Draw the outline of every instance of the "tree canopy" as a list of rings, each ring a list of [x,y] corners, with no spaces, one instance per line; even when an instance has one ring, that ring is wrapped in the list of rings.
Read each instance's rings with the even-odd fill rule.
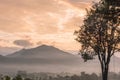
[[[75,33],[77,36],[76,40],[81,44],[82,44],[82,47],[80,51],[81,54],[83,59],[86,61],[90,59],[93,59],[93,56],[98,55],[98,58],[100,62],[102,70],[103,78],[104,76],[103,80],[106,80],[109,67],[109,63],[111,58],[114,53],[119,51],[120,49],[120,1],[118,0],[113,1],[109,0],[103,0],[98,3],[95,3],[90,10],[87,10],[87,14],[83,22],[84,23],[77,32],[76,30]],[[115,2],[116,1],[118,2]]]
[[[82,47],[81,52],[86,52],[90,53],[92,51],[96,56],[99,53],[103,54],[105,56],[112,56],[116,50],[117,51],[118,51],[120,46],[119,47],[120,43],[120,7],[112,6],[108,6],[108,4],[107,4],[98,3],[94,4],[90,10],[89,12],[87,9],[87,14],[85,20],[84,18],[84,23],[77,32],[76,30],[75,33],[77,36],[76,40],[82,44]]]

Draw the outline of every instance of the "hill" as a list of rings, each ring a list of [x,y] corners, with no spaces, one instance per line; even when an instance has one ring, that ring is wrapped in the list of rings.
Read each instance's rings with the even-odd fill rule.
[[[36,72],[47,72],[45,71],[50,72],[73,72],[71,71],[75,69],[78,69],[73,67],[78,67],[78,65],[80,65],[81,61],[80,63],[80,59],[79,57],[69,53],[63,51],[59,49],[52,46],[42,45],[43,46],[39,46],[35,48],[27,49],[23,49],[21,50],[6,56],[4,56],[4,58],[0,60],[0,64],[2,64],[1,69],[0,67],[0,71],[7,70],[11,72],[14,71],[20,70],[24,70]]]
[[[78,55],[74,55],[63,51],[59,49],[52,46],[43,45],[34,48],[28,49],[23,49],[19,51],[18,51],[6,56],[0,56],[0,72],[15,72],[19,70],[25,70],[29,72],[64,72],[79,73],[83,71],[90,73],[93,72],[99,73],[101,72],[99,63],[98,59],[91,60],[87,62],[84,62]],[[111,62],[110,71],[115,71],[113,70],[119,71],[120,63],[120,58],[113,56]]]

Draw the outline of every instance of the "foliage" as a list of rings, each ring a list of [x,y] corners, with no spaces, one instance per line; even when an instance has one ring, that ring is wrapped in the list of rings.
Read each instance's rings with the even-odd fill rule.
[[[8,76],[5,76],[5,80],[10,80],[12,79]]]
[[[101,80],[101,73],[98,77],[98,75],[94,73],[89,74],[84,72],[80,72],[82,73],[78,75],[64,76],[59,75],[57,76],[47,76],[43,78],[40,78],[39,75],[35,77],[36,76],[34,76],[30,78],[29,79],[27,75],[27,78],[22,79],[25,80]],[[120,78],[120,73],[109,72],[109,78],[107,79],[112,80],[119,80]],[[17,76],[13,77],[7,76],[2,76],[3,79],[2,80],[13,80],[11,79],[19,80],[21,78],[22,78],[24,77]],[[1,76],[0,78],[1,79]],[[49,77],[49,78],[48,79],[48,77]],[[8,79],[8,78],[9,78],[10,79]],[[18,77],[19,77],[19,78],[18,78]]]
[[[17,76],[12,79],[15,80],[22,80],[24,79],[20,76],[22,75],[17,75]]]
[[[83,59],[86,61],[94,58],[92,57],[96,55],[97,55],[101,65],[102,74],[103,78],[103,80],[107,80],[108,71],[109,69],[109,65],[111,57],[114,53],[119,51],[120,49],[120,4],[119,6],[120,1],[119,0],[115,0],[119,2],[115,2],[108,0],[102,0],[98,3],[95,3],[89,11],[87,9],[87,13],[86,17],[83,22],[85,22],[84,23],[77,32],[76,30],[75,33],[77,36],[76,40],[83,45],[80,51],[81,54]]]
[[[102,3],[98,3],[94,4],[92,8],[91,8],[89,12],[87,9],[87,14],[85,19],[84,20],[84,24],[81,26],[79,31],[75,31],[75,33],[77,36],[76,40],[82,44],[82,48],[80,52],[81,52],[83,56],[83,52],[86,56],[86,53],[90,53],[89,55],[93,55],[91,56],[97,55],[101,55],[101,57],[104,56],[108,57],[113,55],[115,51],[118,51],[119,50],[120,38],[120,10],[119,6],[118,8],[114,6],[109,6],[106,4],[103,5]],[[87,54],[88,58],[89,58],[89,57]]]

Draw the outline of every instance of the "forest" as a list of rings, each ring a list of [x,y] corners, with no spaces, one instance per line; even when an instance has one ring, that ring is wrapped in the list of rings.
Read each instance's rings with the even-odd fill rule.
[[[70,75],[64,74],[64,75],[52,73],[30,73],[32,74],[24,72],[19,72],[21,73],[17,73],[15,76],[11,76],[13,77],[6,75],[2,75],[1,73],[0,78],[0,80],[101,80],[102,77],[101,74],[92,73],[90,74],[83,72],[82,72],[78,75],[79,74],[74,74]],[[120,78],[120,73],[109,72],[108,79],[109,80],[119,80]]]

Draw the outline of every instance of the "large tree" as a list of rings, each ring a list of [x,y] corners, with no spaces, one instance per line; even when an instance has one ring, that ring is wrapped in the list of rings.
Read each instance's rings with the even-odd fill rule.
[[[111,58],[115,52],[119,51],[120,47],[120,15],[120,0],[110,1],[112,0],[103,0],[98,3],[95,3],[90,10],[87,10],[87,14],[83,22],[85,22],[84,23],[77,32],[76,30],[75,33],[77,36],[76,40],[82,45],[82,47],[80,51],[81,54],[83,59],[86,61],[90,59],[93,59],[94,56],[97,55],[101,65],[102,74],[102,78],[103,80],[107,80],[108,79],[108,75],[109,65]]]

